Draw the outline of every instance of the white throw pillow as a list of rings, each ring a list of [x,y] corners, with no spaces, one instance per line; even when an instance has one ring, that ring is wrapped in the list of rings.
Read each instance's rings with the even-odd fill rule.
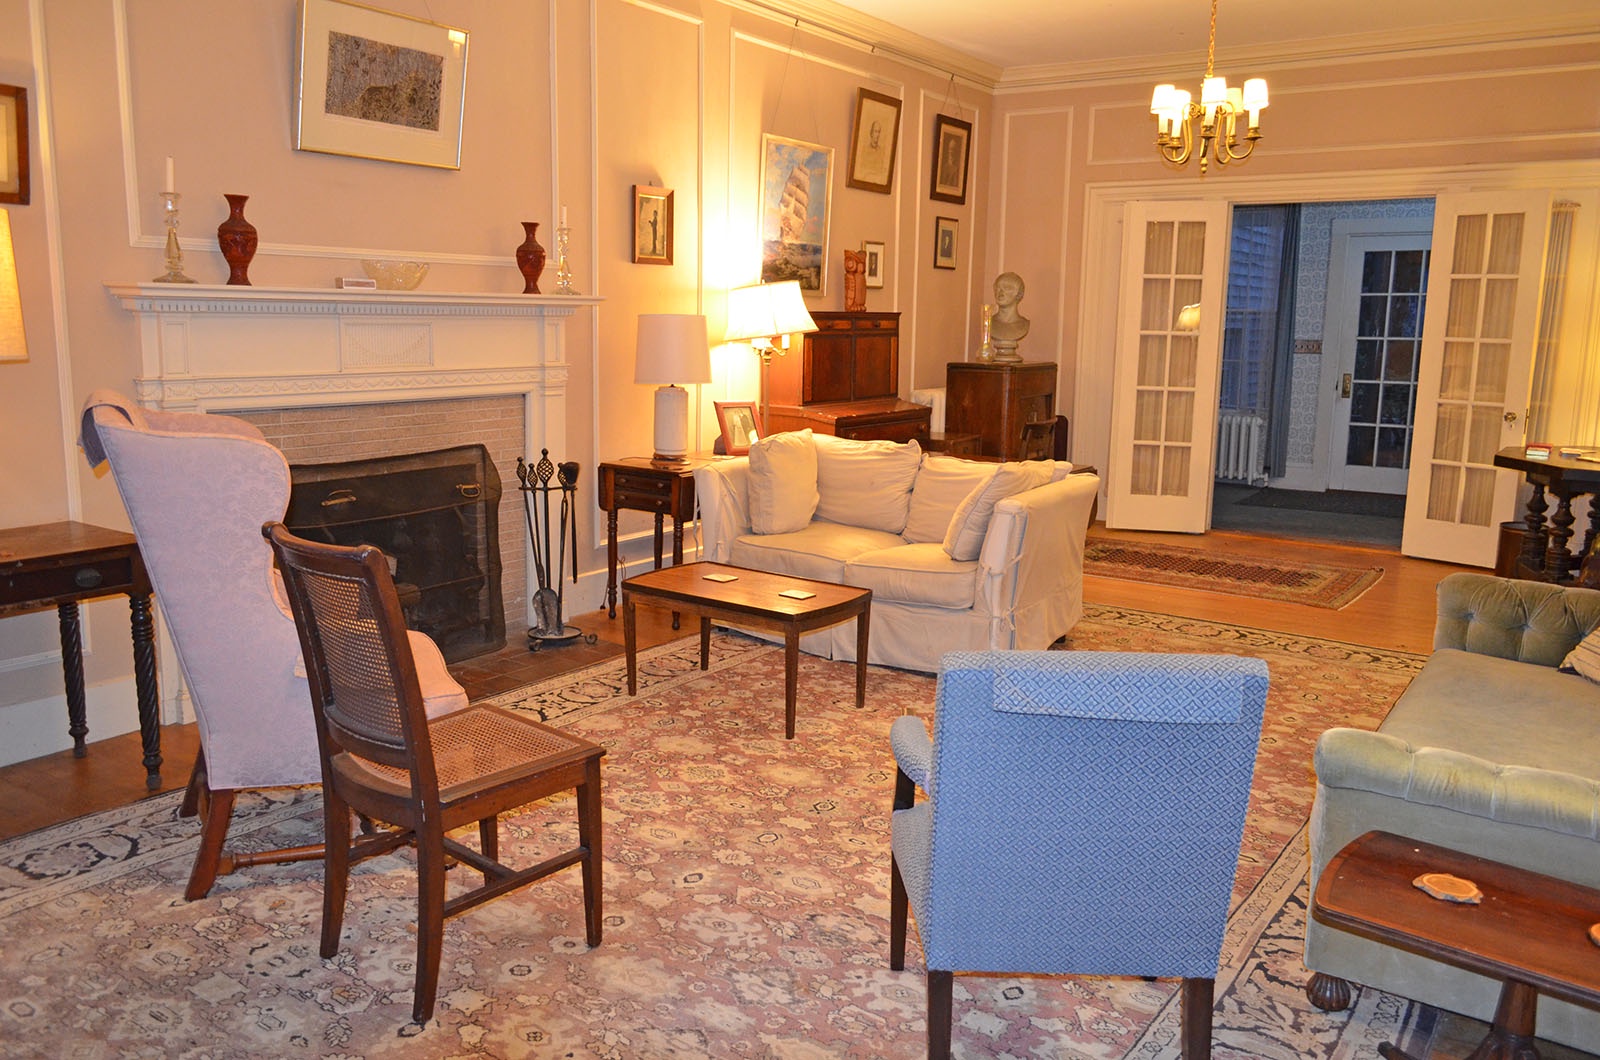
[[[957,561],[978,559],[996,503],[1001,500],[1049,482],[1054,469],[1054,461],[1026,461],[1002,463],[987,484],[973,490],[958,508],[950,523],[944,539],[944,550]]]
[[[963,501],[975,489],[988,483],[998,470],[999,464],[979,462],[935,454],[929,454],[924,457],[913,488],[906,525],[902,536],[909,543],[942,543],[955,513]]]
[[[815,518],[835,523],[898,534],[905,529],[912,490],[921,462],[921,448],[915,440],[901,443],[879,440],[863,441],[818,434],[815,439],[817,463],[817,484],[819,495]]]
[[[810,523],[818,505],[818,460],[812,430],[779,433],[752,442],[749,451],[749,505],[752,530],[758,534],[790,533],[803,529]]]
[[[1592,681],[1600,682],[1600,628],[1596,628],[1587,635],[1566,657],[1560,665],[1562,671],[1578,674]]]

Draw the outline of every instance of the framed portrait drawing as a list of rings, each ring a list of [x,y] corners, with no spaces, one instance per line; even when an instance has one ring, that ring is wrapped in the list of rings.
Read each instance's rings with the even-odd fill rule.
[[[972,123],[939,113],[935,118],[934,147],[931,171],[930,199],[964,205],[968,192],[968,176]]]
[[[959,238],[957,218],[936,217],[934,240],[934,267],[940,269],[955,269],[957,265],[957,257]]]
[[[850,187],[888,194],[891,188],[898,138],[898,129],[902,105],[900,100],[865,88],[859,88],[854,119],[851,152],[846,184]]]
[[[721,451],[729,455],[747,455],[752,442],[760,438],[762,429],[757,405],[750,402],[714,402],[721,434],[719,441]]]
[[[866,256],[865,285],[868,288],[881,288],[885,287],[886,259],[886,246],[883,242],[863,241],[862,250]]]
[[[673,264],[673,191],[664,188],[642,185],[633,185],[633,263],[668,265]]]
[[[762,143],[760,224],[762,244],[761,282],[798,281],[803,294],[816,297],[826,293],[828,227],[833,149],[764,133]]]
[[[296,100],[295,147],[302,150],[459,170],[468,44],[467,31],[342,0],[301,0]]]
[[[25,87],[0,85],[0,203],[24,205],[30,202],[29,175],[27,99]]]

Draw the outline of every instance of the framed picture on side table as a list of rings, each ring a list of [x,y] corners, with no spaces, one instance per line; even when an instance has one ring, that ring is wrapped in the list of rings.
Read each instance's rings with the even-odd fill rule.
[[[958,232],[958,220],[953,217],[936,217],[933,267],[941,269],[953,269],[957,268]]]
[[[968,189],[968,169],[972,123],[939,113],[935,118],[934,145],[931,173],[930,199],[965,205]]]
[[[728,455],[747,455],[752,442],[760,438],[762,429],[757,405],[750,402],[714,402],[720,430],[719,448]]]
[[[862,250],[866,256],[865,284],[866,288],[883,288],[885,284],[886,262],[886,246],[883,242],[863,241]]]
[[[673,264],[673,191],[664,188],[642,185],[633,185],[633,263],[668,265]]]

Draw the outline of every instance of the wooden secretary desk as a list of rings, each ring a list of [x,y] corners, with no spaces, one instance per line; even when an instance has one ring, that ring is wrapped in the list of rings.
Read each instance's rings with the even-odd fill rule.
[[[769,368],[765,430],[770,433],[805,429],[846,438],[929,442],[932,408],[898,399],[899,312],[816,312],[811,314],[819,330],[805,335],[801,350],[773,357]]]
[[[981,455],[1000,460],[1025,459],[1025,426],[1054,420],[1057,365],[1051,362],[952,362],[947,365],[946,432],[972,433],[981,437]]]

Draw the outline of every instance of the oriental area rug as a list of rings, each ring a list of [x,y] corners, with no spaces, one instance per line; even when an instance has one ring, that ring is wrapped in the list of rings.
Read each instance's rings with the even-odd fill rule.
[[[185,903],[181,892],[198,841],[195,821],[176,818],[176,792],[0,843],[0,1054],[45,1057],[360,1057],[741,1058],[907,1060],[925,1055],[925,982],[914,930],[904,972],[888,969],[888,832],[894,773],[887,729],[902,712],[930,717],[935,683],[929,676],[874,667],[865,710],[855,709],[853,666],[802,656],[797,739],[782,739],[783,650],[738,634],[716,634],[709,673],[699,672],[693,638],[642,654],[640,696],[629,699],[620,659],[496,699],[604,744],[605,939],[592,951],[584,945],[579,878],[572,869],[446,921],[438,1010],[426,1025],[409,1024],[415,942],[413,861],[406,850],[364,863],[354,870],[338,956],[318,957],[321,864],[258,866],[220,879],[208,898]],[[1216,1058],[1367,1060],[1378,1041],[1397,1039],[1430,1060],[1461,1054],[1428,1050],[1446,1022],[1399,998],[1364,990],[1349,1011],[1324,1014],[1303,999],[1300,942],[1306,906],[1304,825],[1311,800],[1310,755],[1317,733],[1331,725],[1375,726],[1420,664],[1419,656],[1126,609],[1093,606],[1066,646],[1081,649],[1229,652],[1262,656],[1270,664],[1271,690],[1217,997]],[[1061,1060],[1177,1060],[1176,983],[1132,978],[956,977],[954,1055]],[[320,833],[320,795],[308,788],[242,797],[233,839],[253,849],[315,841]],[[574,839],[573,805],[569,795],[532,806],[502,821],[501,853],[522,864]]]
[[[1383,567],[1359,568],[1274,560],[1259,560],[1223,555],[1199,549],[1156,543],[1099,540],[1091,539],[1085,548],[1084,573],[1089,575],[1208,591],[1251,598],[1289,602],[1337,610],[1349,605],[1379,581]]]

